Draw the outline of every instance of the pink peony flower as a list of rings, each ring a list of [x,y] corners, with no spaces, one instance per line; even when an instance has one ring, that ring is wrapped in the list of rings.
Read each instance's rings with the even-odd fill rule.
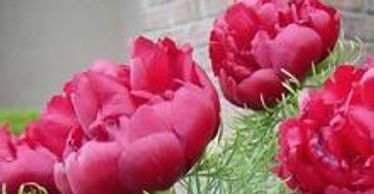
[[[75,75],[72,80],[65,85],[64,96],[55,97],[49,104],[39,120],[26,132],[39,141],[47,148],[60,157],[60,161],[54,168],[56,183],[61,193],[84,194],[139,194],[145,191],[151,192],[169,188],[194,165],[208,144],[215,136],[219,127],[220,120],[219,115],[220,109],[217,95],[213,86],[204,72],[194,61],[192,57],[192,48],[188,45],[178,48],[174,42],[168,38],[162,39],[155,43],[145,38],[141,37],[130,43],[131,60],[128,65],[122,65],[112,61],[104,60],[96,61],[89,70]]]
[[[332,78],[327,80],[321,90],[314,90],[304,94],[301,100],[301,111],[298,117],[284,121],[280,126],[280,151],[276,158],[280,165],[273,170],[279,177],[287,181],[289,188],[296,189],[299,193],[318,194],[322,193],[331,194],[374,194],[374,142],[373,138],[374,126],[374,106],[373,102],[374,96],[374,63],[371,62],[359,68],[345,65],[338,67]]]
[[[54,154],[32,141],[27,137],[18,138],[11,136],[6,128],[1,127],[0,130],[0,186],[5,186],[7,194],[17,194],[19,188],[22,184],[35,182],[48,189],[50,194],[57,194],[59,193],[53,180],[53,167],[56,161]]]
[[[216,19],[210,39],[210,56],[214,73],[218,78],[225,97],[234,104],[243,107],[248,107],[255,110],[264,109],[264,103],[268,106],[274,105],[287,92],[282,83],[290,78],[283,73],[282,69],[290,73],[303,82],[313,62],[317,64],[326,57],[333,48],[338,38],[340,26],[340,17],[335,9],[324,4],[317,0],[296,0],[288,2],[284,0],[239,0],[229,7],[224,14]]]

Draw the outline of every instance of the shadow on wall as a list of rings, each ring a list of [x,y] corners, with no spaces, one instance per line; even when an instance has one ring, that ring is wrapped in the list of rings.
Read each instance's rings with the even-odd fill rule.
[[[122,61],[126,59],[128,37],[134,37],[142,28],[142,21],[139,21],[140,7],[138,0],[65,0],[61,1],[41,0],[0,0],[0,109],[9,108],[40,108],[54,93],[60,93],[62,85],[75,72],[87,68],[95,58],[111,58]]]

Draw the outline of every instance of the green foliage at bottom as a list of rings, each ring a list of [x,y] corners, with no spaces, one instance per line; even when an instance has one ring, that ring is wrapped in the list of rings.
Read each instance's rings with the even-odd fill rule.
[[[16,134],[20,134],[24,129],[29,122],[34,120],[38,117],[38,112],[33,110],[28,110],[24,111],[18,110],[0,110],[0,126],[4,125],[9,127],[12,132]]]

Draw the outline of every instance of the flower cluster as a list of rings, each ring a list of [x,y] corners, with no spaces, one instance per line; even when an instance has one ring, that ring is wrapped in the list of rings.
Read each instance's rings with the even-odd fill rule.
[[[26,136],[20,137],[15,137],[11,135],[6,127],[0,127],[0,183],[5,184],[0,186],[4,186],[9,194],[16,194],[20,185],[30,182],[36,182],[49,188],[49,192],[52,194],[59,194],[53,180],[53,166],[57,160],[56,156],[43,147],[39,145],[33,140]]]
[[[276,157],[280,165],[273,170],[282,179],[287,180],[288,186],[293,189],[297,189],[299,193],[324,194],[369,194],[374,192],[374,142],[373,137],[374,127],[374,62],[370,62],[358,68],[347,65],[339,66],[332,77],[325,82],[321,90],[316,89],[303,93],[300,100],[300,115],[296,118],[285,121],[280,125],[280,152]]]
[[[46,187],[51,193],[76,194],[137,194],[167,189],[191,168],[200,156],[209,142],[215,137],[220,124],[218,96],[207,76],[192,58],[192,48],[187,45],[180,48],[169,38],[161,39],[156,43],[141,37],[130,43],[131,65],[123,65],[107,60],[96,61],[89,70],[77,74],[64,86],[64,95],[56,96],[51,100],[38,120],[28,126],[24,135],[38,147],[32,148],[24,146],[6,149],[4,159],[0,161],[1,182],[6,183],[11,194],[20,183],[34,181]],[[0,148],[10,146],[6,141],[0,141]],[[15,162],[8,163],[8,157],[14,158]],[[15,149],[20,149],[19,153],[15,154]],[[4,153],[0,150],[0,160]]]
[[[88,70],[78,73],[64,85],[64,93],[52,98],[36,121],[29,124],[21,137],[12,136],[5,127],[0,127],[0,185],[9,194],[16,194],[19,187],[25,183],[31,186],[40,185],[53,194],[142,194],[168,189],[192,168],[204,151],[209,142],[216,136],[220,123],[220,108],[218,96],[206,74],[193,59],[191,45],[179,47],[169,38],[160,39],[156,42],[140,37],[130,42],[130,60],[127,65],[108,60],[97,60]],[[338,11],[318,0],[237,0],[221,15],[217,17],[210,38],[209,52],[214,73],[218,78],[225,97],[237,106],[260,110],[274,105],[286,95],[293,85],[285,85],[296,79],[302,84],[313,64],[317,64],[326,58],[334,47],[340,32],[340,17]],[[287,183],[289,187],[298,193],[309,194],[369,194],[374,192],[374,59],[359,67],[344,65],[339,66],[332,77],[325,82],[322,89],[312,89],[301,94],[300,113],[296,118],[289,119],[279,124],[279,152],[275,158],[279,165],[272,171]],[[272,122],[271,127],[260,119],[252,119],[264,128],[272,129],[276,122]],[[280,121],[283,115],[271,121]],[[239,159],[230,154],[230,159]],[[273,111],[266,119],[275,115]],[[193,181],[200,186],[197,178]],[[210,182],[209,177],[203,181]]]
[[[240,0],[228,8],[225,13],[216,19],[210,40],[210,56],[214,73],[219,79],[221,87],[226,98],[235,105],[246,107],[256,110],[263,109],[265,105],[270,106],[276,104],[287,91],[282,84],[290,78],[289,72],[300,81],[304,80],[312,64],[317,64],[326,57],[333,48],[338,38],[340,27],[340,17],[335,9],[324,4],[317,0],[296,0],[288,2],[284,0]]]

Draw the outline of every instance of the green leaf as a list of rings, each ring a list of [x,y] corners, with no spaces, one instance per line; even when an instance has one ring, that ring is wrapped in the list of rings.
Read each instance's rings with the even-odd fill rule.
[[[35,120],[36,119],[38,115],[37,111],[31,110],[23,110],[25,111],[17,110],[0,110],[0,126],[3,125],[9,125],[10,129],[13,133],[18,134],[22,133],[22,132],[28,123]]]

